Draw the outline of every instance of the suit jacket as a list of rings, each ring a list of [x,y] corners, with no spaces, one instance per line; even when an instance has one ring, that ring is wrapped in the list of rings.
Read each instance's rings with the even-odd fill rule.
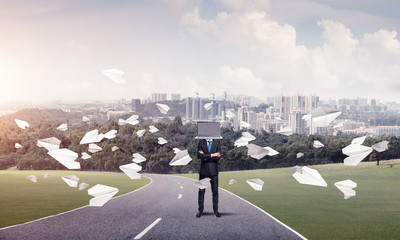
[[[219,140],[213,140],[212,143],[211,147],[211,151],[208,150],[207,141],[203,139],[199,141],[197,151],[197,156],[201,161],[200,167],[199,174],[208,177],[210,177],[218,175],[218,164],[220,157],[211,157],[212,152],[213,153],[220,152],[220,144]],[[204,153],[202,154],[198,151],[203,151]]]

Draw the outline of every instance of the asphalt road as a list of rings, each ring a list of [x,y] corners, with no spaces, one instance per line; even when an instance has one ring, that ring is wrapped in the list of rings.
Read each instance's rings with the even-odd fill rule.
[[[0,230],[0,239],[38,239],[42,240],[47,239],[128,239],[238,239],[302,239],[303,237],[276,221],[264,212],[230,193],[220,189],[219,194],[219,209],[222,217],[218,218],[213,214],[210,186],[206,191],[204,215],[200,218],[196,218],[197,208],[197,194],[198,190],[193,184],[194,180],[166,175],[146,175],[153,180],[151,184],[139,190],[111,200],[102,207],[84,207],[73,211],[32,222]]]

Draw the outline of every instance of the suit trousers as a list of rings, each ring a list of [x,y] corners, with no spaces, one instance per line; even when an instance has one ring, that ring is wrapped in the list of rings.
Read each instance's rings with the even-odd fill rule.
[[[214,176],[211,177],[209,175],[211,186],[212,195],[213,209],[214,212],[218,211],[218,175]],[[207,189],[199,189],[198,196],[198,208],[199,212],[203,212],[204,208],[204,204],[205,190]],[[200,174],[199,180],[206,178],[207,176],[201,175]]]

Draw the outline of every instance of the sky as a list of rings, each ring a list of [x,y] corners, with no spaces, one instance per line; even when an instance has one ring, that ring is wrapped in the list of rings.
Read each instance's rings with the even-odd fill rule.
[[[355,98],[360,97],[385,101],[400,101],[400,15],[398,11],[400,4],[397,0],[216,0],[114,0],[64,0],[0,1],[0,102],[13,101],[45,101],[60,100],[65,102],[80,101],[112,101],[120,99],[147,98],[153,93],[181,94],[182,99],[189,96],[211,97],[211,93],[220,96],[224,94],[245,94],[263,99],[277,95],[314,94],[323,99]],[[115,83],[103,74],[103,70],[114,68],[124,72],[125,84]]]

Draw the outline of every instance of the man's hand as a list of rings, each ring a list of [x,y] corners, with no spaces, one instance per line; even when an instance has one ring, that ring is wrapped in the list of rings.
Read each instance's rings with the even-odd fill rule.
[[[221,155],[218,151],[217,153],[213,153],[212,152],[211,157],[221,157]]]
[[[204,153],[201,149],[199,152],[200,154],[204,154]]]

